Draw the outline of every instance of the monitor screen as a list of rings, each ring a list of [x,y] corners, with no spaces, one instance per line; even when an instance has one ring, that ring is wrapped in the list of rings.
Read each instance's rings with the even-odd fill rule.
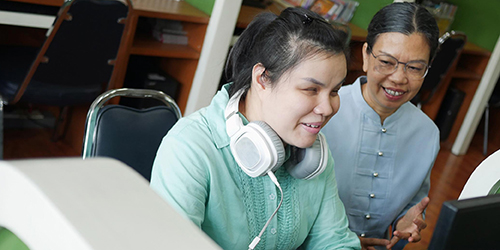
[[[458,250],[468,250],[472,249],[477,250],[483,250],[500,249],[500,194],[462,200],[457,200],[447,201],[443,203],[437,223],[428,249],[431,250],[445,250],[449,249]]]

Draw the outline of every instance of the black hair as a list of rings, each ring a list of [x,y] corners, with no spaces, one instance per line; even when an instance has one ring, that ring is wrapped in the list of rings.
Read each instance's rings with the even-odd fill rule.
[[[367,43],[368,45],[367,51],[370,52],[374,45],[379,35],[388,32],[398,32],[406,35],[410,35],[417,32],[423,34],[425,37],[430,49],[430,62],[438,47],[439,31],[436,21],[432,14],[427,11],[424,7],[415,3],[402,2],[398,2],[387,5],[377,12],[372,19],[368,27]]]
[[[258,14],[243,32],[231,50],[226,66],[226,78],[233,83],[228,91],[230,96],[240,89],[245,89],[245,94],[251,86],[252,70],[254,65],[261,63],[265,69],[266,75],[272,84],[278,81],[284,73],[296,66],[305,59],[320,53],[331,56],[343,53],[348,60],[348,34],[343,30],[334,27],[318,14],[303,8],[298,7],[284,9],[279,16],[269,12]]]

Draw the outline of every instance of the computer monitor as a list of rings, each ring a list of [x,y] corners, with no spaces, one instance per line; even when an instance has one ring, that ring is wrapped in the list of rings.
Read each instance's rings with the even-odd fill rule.
[[[462,200],[457,200],[447,201],[443,203],[437,223],[428,249],[431,250],[445,250],[449,249],[456,250],[485,250],[500,249],[500,194]]]

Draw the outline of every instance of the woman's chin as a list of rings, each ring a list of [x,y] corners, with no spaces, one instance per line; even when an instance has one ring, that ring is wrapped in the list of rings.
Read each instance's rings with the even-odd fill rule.
[[[308,141],[304,141],[306,140],[297,143],[293,145],[296,147],[301,148],[307,148],[311,147],[314,143],[316,139],[315,137],[314,140]]]

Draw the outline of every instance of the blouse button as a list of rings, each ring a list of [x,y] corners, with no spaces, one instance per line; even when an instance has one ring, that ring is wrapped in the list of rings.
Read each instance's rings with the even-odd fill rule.
[[[365,219],[367,219],[367,220],[371,218],[370,214],[366,214],[368,215],[365,215]]]
[[[375,172],[373,173],[373,177],[378,177],[379,175],[379,173]]]
[[[275,200],[276,197],[275,194],[270,194],[269,197],[271,200]]]
[[[379,151],[381,152],[378,152],[379,157],[380,156],[383,156],[383,152]]]
[[[361,237],[365,237],[366,236],[365,233],[361,233],[360,236]]]
[[[386,128],[383,128],[380,130],[384,133],[386,133],[387,132]]]
[[[375,198],[375,193],[374,195],[373,193],[369,195],[371,199],[372,198]]]
[[[276,234],[277,231],[274,227],[273,229],[272,227],[271,232],[273,235]]]

